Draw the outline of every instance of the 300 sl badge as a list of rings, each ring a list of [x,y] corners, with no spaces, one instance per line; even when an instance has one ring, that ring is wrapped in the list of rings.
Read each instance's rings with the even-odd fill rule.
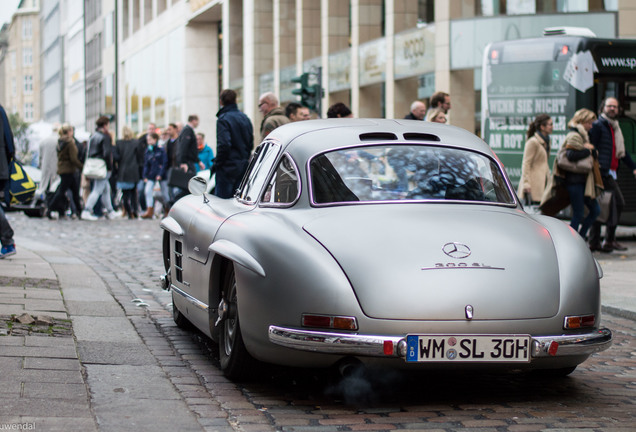
[[[459,263],[448,262],[446,263],[436,263],[431,267],[424,267],[420,270],[429,270],[452,269],[480,269],[501,270],[505,270],[505,268],[497,267],[492,266],[481,263],[467,263],[463,262]]]

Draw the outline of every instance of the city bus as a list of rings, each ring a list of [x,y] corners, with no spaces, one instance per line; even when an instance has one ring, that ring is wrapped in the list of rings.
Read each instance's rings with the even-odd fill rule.
[[[482,136],[499,157],[516,188],[520,179],[523,152],[528,126],[537,114],[545,113],[551,116],[554,124],[549,163],[551,168],[555,156],[568,131],[567,123],[578,109],[587,108],[597,113],[602,99],[612,96],[618,99],[621,110],[620,124],[625,138],[626,150],[636,162],[636,40],[595,38],[588,29],[573,29],[569,32],[561,29],[546,29],[545,37],[496,42],[487,46],[484,53],[482,76]],[[636,225],[636,180],[625,164],[621,164],[618,173],[618,182],[627,202],[619,223],[626,225]]]

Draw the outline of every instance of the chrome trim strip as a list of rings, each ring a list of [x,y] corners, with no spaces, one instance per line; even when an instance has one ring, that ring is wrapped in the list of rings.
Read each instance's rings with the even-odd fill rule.
[[[297,174],[298,178],[298,189],[297,194],[293,201],[289,203],[278,203],[264,202],[259,199],[259,207],[274,208],[288,208],[294,206],[298,201],[301,195],[303,186],[301,177],[301,173],[295,161],[288,152],[284,152],[279,161],[275,166],[277,167],[282,162],[283,158],[287,157],[291,162]],[[265,184],[268,185],[271,181],[276,172],[276,170],[273,171]]]
[[[540,357],[551,357],[549,349],[552,342],[558,342],[558,347],[556,356],[579,355],[587,355],[602,351],[610,347],[612,343],[612,334],[609,329],[604,328],[590,333],[575,335],[545,336],[541,337],[533,337],[532,356],[537,358]]]
[[[419,140],[410,141],[406,140],[395,142],[389,142],[386,140],[381,140],[374,144],[360,142],[350,145],[339,146],[323,150],[307,158],[306,164],[309,198],[310,205],[317,208],[347,205],[356,205],[408,203],[443,203],[474,204],[487,205],[510,208],[524,208],[520,202],[504,167],[497,158],[495,153],[490,148],[490,153],[484,153],[480,149],[464,147],[445,143],[441,141],[433,143]],[[452,149],[470,152],[478,154],[487,158],[496,164],[503,175],[513,202],[507,203],[480,201],[433,199],[405,200],[375,201],[349,201],[326,203],[316,203],[314,199],[311,171],[311,163],[313,159],[320,155],[332,152],[364,147],[376,147],[387,144],[394,145],[403,145],[437,147],[448,149]]]
[[[207,312],[209,310],[209,306],[206,304],[200,301],[174,285],[175,284],[171,284],[170,287],[173,292],[182,296],[189,302],[193,305]]]
[[[275,344],[294,349],[321,353],[381,357],[391,357],[384,354],[384,341],[393,341],[394,353],[392,357],[405,357],[398,354],[398,344],[405,339],[405,336],[392,336],[334,333],[312,330],[302,330],[271,325],[269,329],[269,341]],[[608,349],[612,342],[612,332],[605,328],[590,333],[575,335],[543,336],[531,337],[532,347],[531,357],[536,358],[554,356],[549,353],[550,345],[554,342],[559,343],[555,357],[574,355],[588,355]]]
[[[384,353],[384,341],[393,341],[394,353],[393,357],[398,357],[397,352],[397,345],[401,340],[405,340],[403,336],[381,336],[353,334],[335,333],[302,330],[273,326],[269,326],[269,340],[275,344],[295,349],[324,353],[370,356],[377,356],[388,357]]]

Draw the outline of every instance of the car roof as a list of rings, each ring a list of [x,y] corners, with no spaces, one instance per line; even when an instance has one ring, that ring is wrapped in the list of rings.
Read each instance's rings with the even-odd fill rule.
[[[492,155],[493,153],[489,146],[477,136],[463,129],[448,125],[416,120],[388,119],[340,119],[313,120],[293,122],[277,128],[269,134],[267,138],[280,142],[284,149],[297,159],[307,160],[313,155],[335,148],[378,143],[386,144],[392,142],[404,144],[431,144],[464,148]]]

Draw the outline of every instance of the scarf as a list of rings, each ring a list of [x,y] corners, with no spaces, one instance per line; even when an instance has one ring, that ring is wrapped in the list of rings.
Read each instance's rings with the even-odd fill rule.
[[[611,119],[603,113],[600,115],[609,123],[613,130],[614,141],[615,151],[615,157],[618,159],[622,159],[625,155],[625,149],[624,138],[618,122],[617,120]]]
[[[550,136],[548,135],[543,135],[540,131],[536,131],[536,134],[542,139],[543,143],[542,142],[545,151],[546,151],[549,156],[550,152]]]
[[[563,143],[563,147],[575,150],[582,150],[585,148],[584,144],[589,143],[589,139],[588,134],[584,127],[580,124],[576,124],[570,127],[570,131],[579,134],[583,140],[583,143],[574,142],[566,138]]]

